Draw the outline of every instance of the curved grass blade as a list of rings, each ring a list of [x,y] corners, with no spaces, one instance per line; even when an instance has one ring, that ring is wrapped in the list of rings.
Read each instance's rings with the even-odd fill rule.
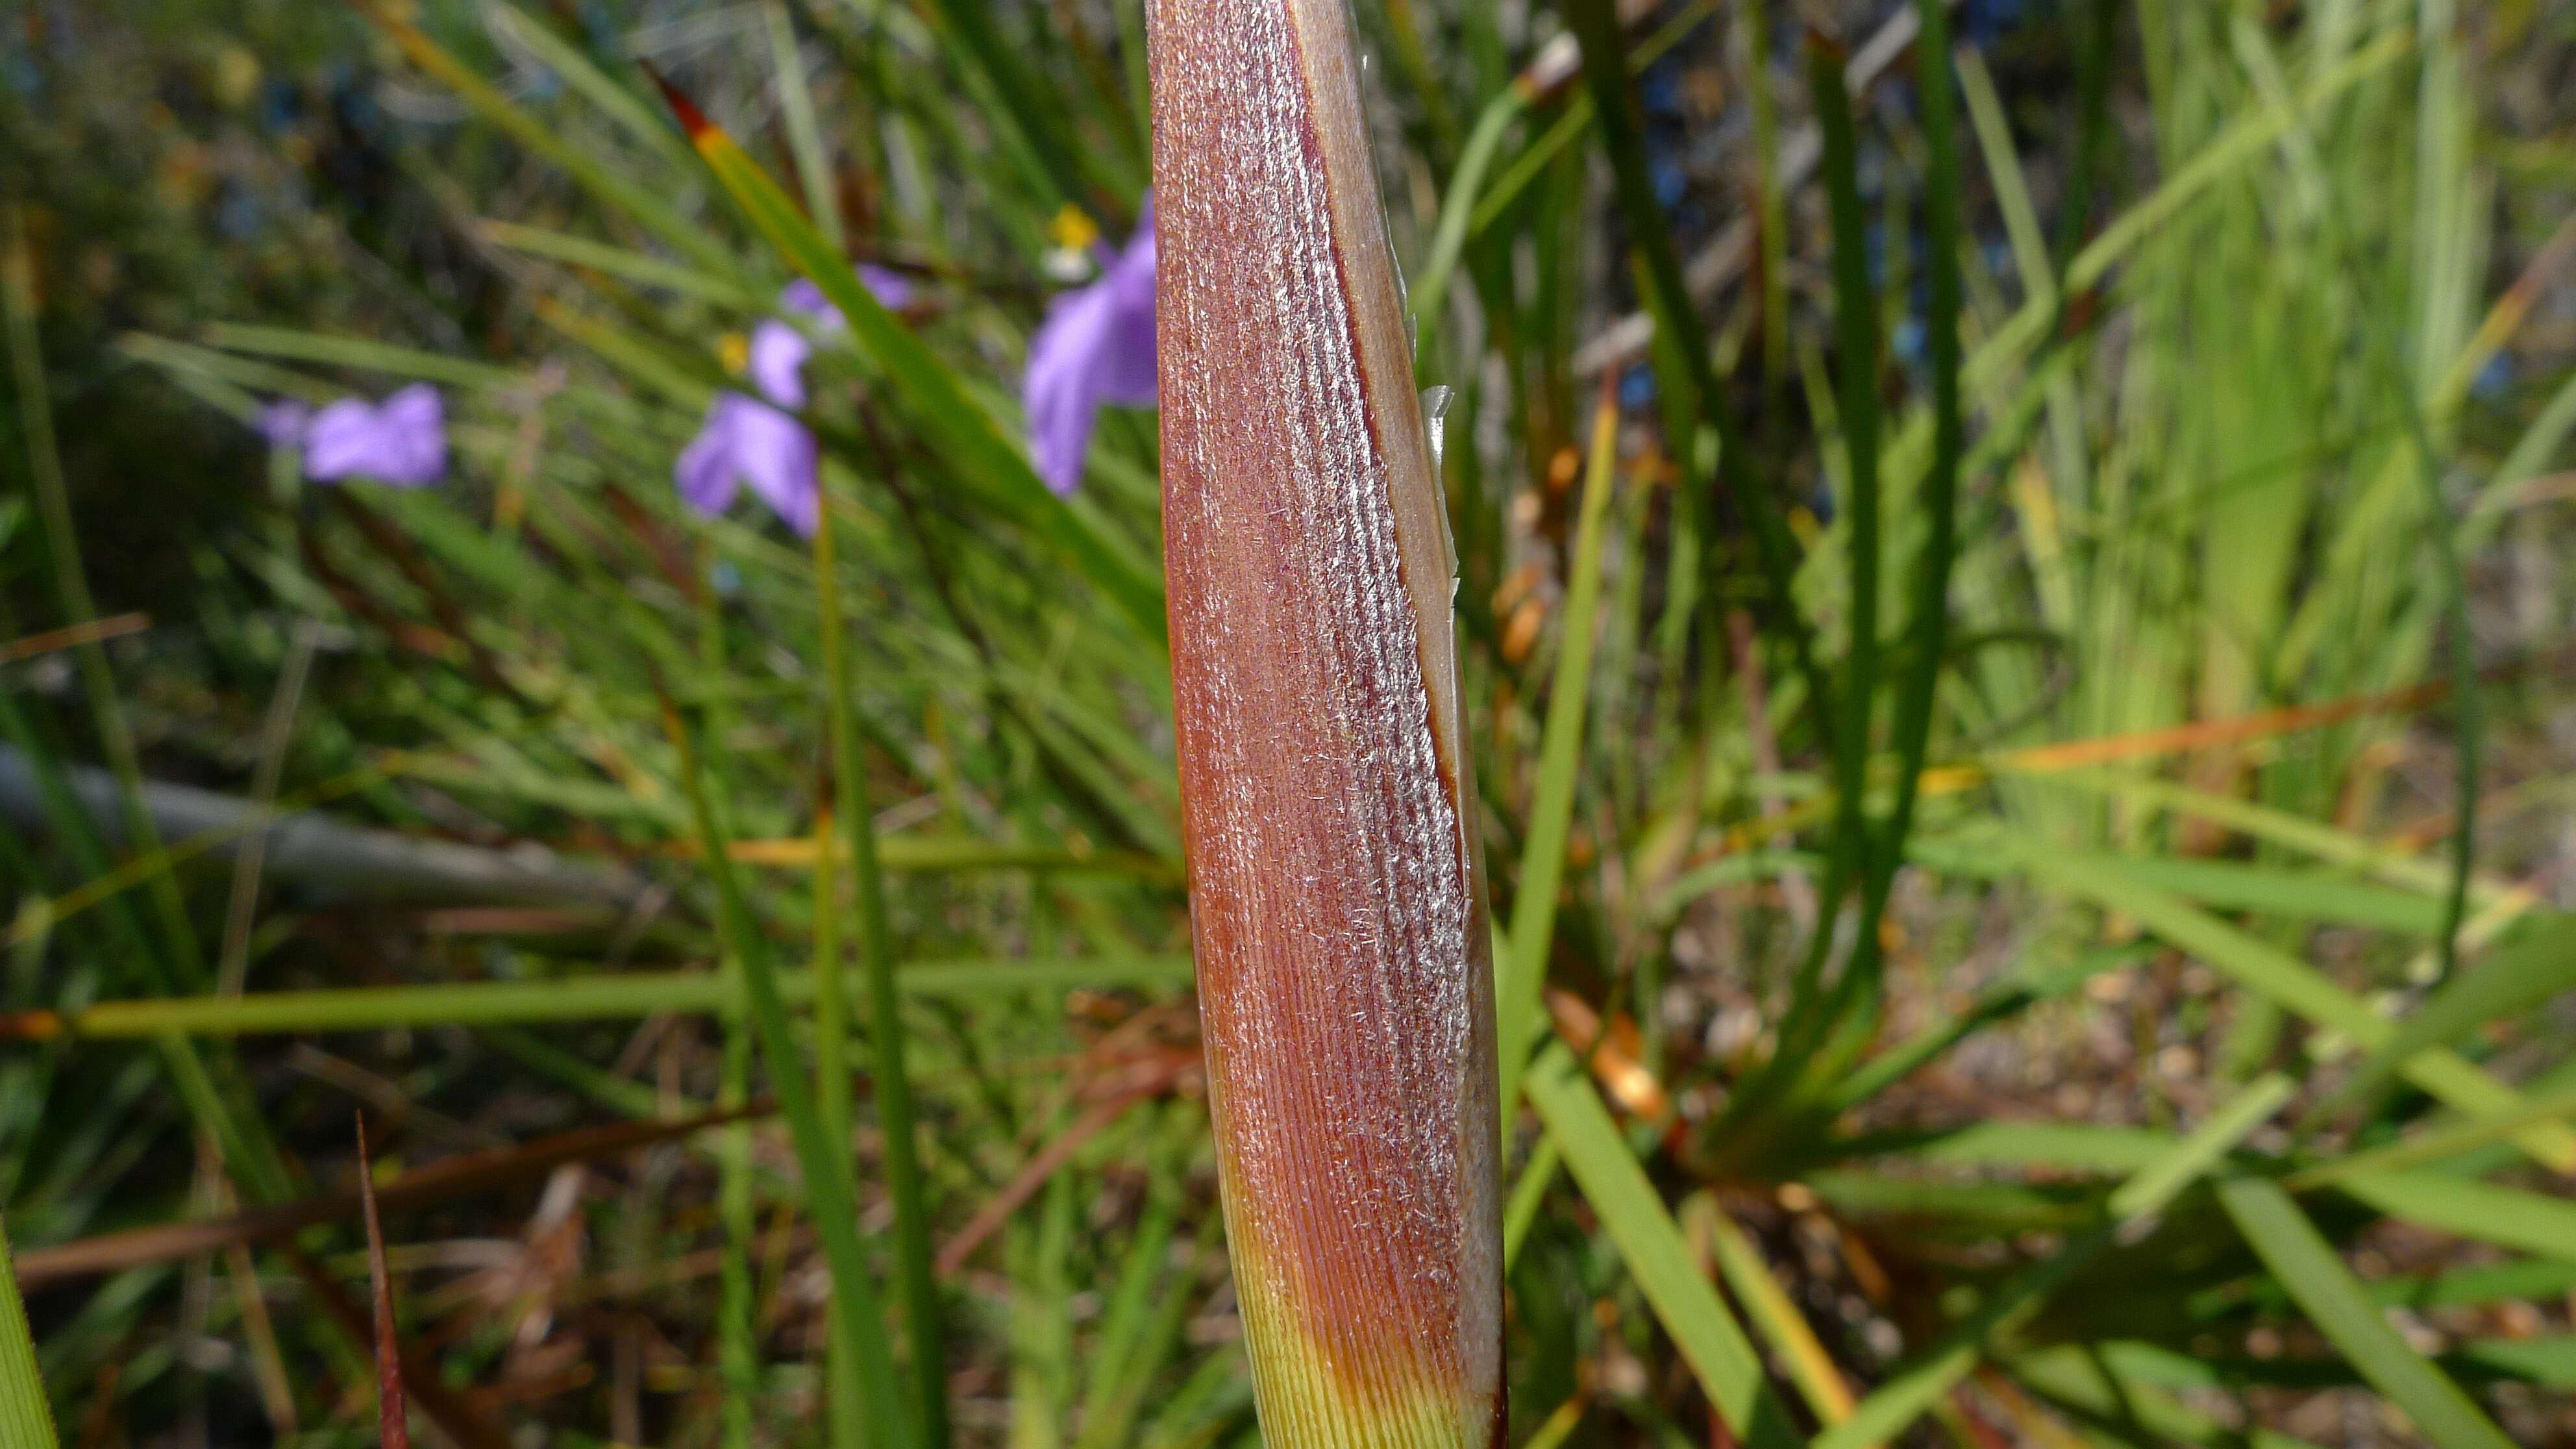
[[[2311,1320],[2373,1386],[2412,1418],[2417,1428],[2442,1449],[2510,1449],[2511,1442],[2455,1383],[2410,1348],[2281,1186],[2263,1179],[2239,1178],[2219,1184],[2218,1200],[2248,1242]]]

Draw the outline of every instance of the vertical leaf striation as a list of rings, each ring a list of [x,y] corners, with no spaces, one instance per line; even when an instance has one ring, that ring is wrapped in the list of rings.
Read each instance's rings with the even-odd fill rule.
[[[1344,0],[1163,0],[1152,16],[1163,478],[1176,715],[1201,1003],[1229,1240],[1265,1434],[1278,1445],[1488,1445],[1501,1433],[1499,1233],[1492,980],[1450,618],[1455,569],[1412,373],[1410,333],[1378,197]]]

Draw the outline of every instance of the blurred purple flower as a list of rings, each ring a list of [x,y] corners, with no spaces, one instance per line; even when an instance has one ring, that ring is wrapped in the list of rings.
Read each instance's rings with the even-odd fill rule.
[[[1151,406],[1156,398],[1155,285],[1156,247],[1149,193],[1136,229],[1122,252],[1112,255],[1102,246],[1102,272],[1096,280],[1055,300],[1031,342],[1022,391],[1038,474],[1053,492],[1069,496],[1080,484],[1084,457],[1098,408],[1104,404]]]
[[[255,425],[274,447],[302,446],[304,476],[319,482],[363,476],[396,487],[418,487],[438,482],[444,475],[446,456],[443,405],[438,389],[425,382],[401,388],[377,404],[355,397],[340,399],[315,412],[292,400],[274,401],[263,408]]]
[[[723,512],[744,482],[800,535],[811,536],[819,521],[819,447],[812,433],[787,410],[803,408],[808,397],[801,371],[813,348],[806,334],[788,322],[772,317],[755,326],[750,338],[746,371],[759,397],[729,390],[715,397],[701,429],[676,462],[674,478],[684,503],[707,517]],[[816,330],[828,332],[844,329],[847,321],[812,281],[800,278],[786,286],[778,299],[781,310],[807,318]],[[911,302],[912,286],[901,274],[862,264],[859,276],[882,306],[898,311]]]

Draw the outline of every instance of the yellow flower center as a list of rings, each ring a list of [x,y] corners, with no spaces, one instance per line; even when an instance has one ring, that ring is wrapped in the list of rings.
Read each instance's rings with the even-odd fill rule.
[[[1070,202],[1061,207],[1049,224],[1049,235],[1062,250],[1079,254],[1087,250],[1101,236],[1097,224],[1083,211]]]

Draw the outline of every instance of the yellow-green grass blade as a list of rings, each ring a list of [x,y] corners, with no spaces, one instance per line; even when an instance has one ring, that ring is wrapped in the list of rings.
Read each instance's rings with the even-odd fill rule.
[[[1432,356],[1450,282],[1467,241],[1478,193],[1512,125],[1529,106],[1526,91],[1516,83],[1496,94],[1479,115],[1451,175],[1429,249],[1416,269],[1408,291],[1416,325],[1416,357],[1427,360]]]
[[[2365,1175],[2403,1172],[2472,1152],[2538,1121],[2576,1116],[2576,1084],[2528,1095],[2523,1106],[2511,1111],[2449,1123],[2381,1146],[2302,1170],[2283,1180],[2295,1192]]]
[[[1684,1203],[1681,1216],[1685,1231],[1706,1230],[1715,1265],[1755,1330],[1788,1367],[1790,1379],[1821,1423],[1831,1426],[1850,1416],[1856,1403],[1840,1371],[1752,1241],[1712,1195],[1702,1191]]]
[[[477,227],[485,240],[520,252],[702,300],[753,310],[768,306],[768,299],[741,281],[588,238],[496,218],[486,218]]]
[[[2283,1188],[2268,1180],[2241,1178],[2219,1184],[2218,1199],[2249,1244],[2310,1319],[2368,1381],[2413,1420],[2418,1430],[2442,1449],[2510,1449],[2511,1442],[2463,1391],[2407,1344]]]
[[[587,976],[551,981],[455,982],[438,984],[251,993],[229,998],[208,996],[104,1001],[68,1011],[39,1010],[0,1014],[0,1039],[136,1039],[170,1033],[191,1037],[371,1030],[407,1027],[507,1025],[640,1018],[664,1012],[726,1014],[744,1010],[746,998],[721,972],[691,971]],[[905,962],[896,974],[898,988],[907,994],[946,997],[1079,989],[1176,987],[1191,980],[1192,958],[1181,954],[1011,959],[966,958]],[[812,1000],[816,987],[810,970],[780,970],[775,977],[783,1000],[798,1005]]]
[[[2404,1062],[2427,1049],[2452,1044],[2488,1022],[2520,1015],[2563,991],[2576,990],[2576,918],[2554,916],[2530,928],[2472,968],[2448,980],[2400,1024],[2394,1034],[2357,1067],[2327,1106],[2349,1101],[2377,1087]]]
[[[1738,1440],[1753,1449],[1798,1445],[1801,1441],[1781,1401],[1771,1387],[1753,1347],[1708,1280],[1694,1265],[1682,1234],[1595,1091],[1565,1048],[1553,1044],[1532,1064],[1524,1088],[1570,1171],[1663,1327]]]

